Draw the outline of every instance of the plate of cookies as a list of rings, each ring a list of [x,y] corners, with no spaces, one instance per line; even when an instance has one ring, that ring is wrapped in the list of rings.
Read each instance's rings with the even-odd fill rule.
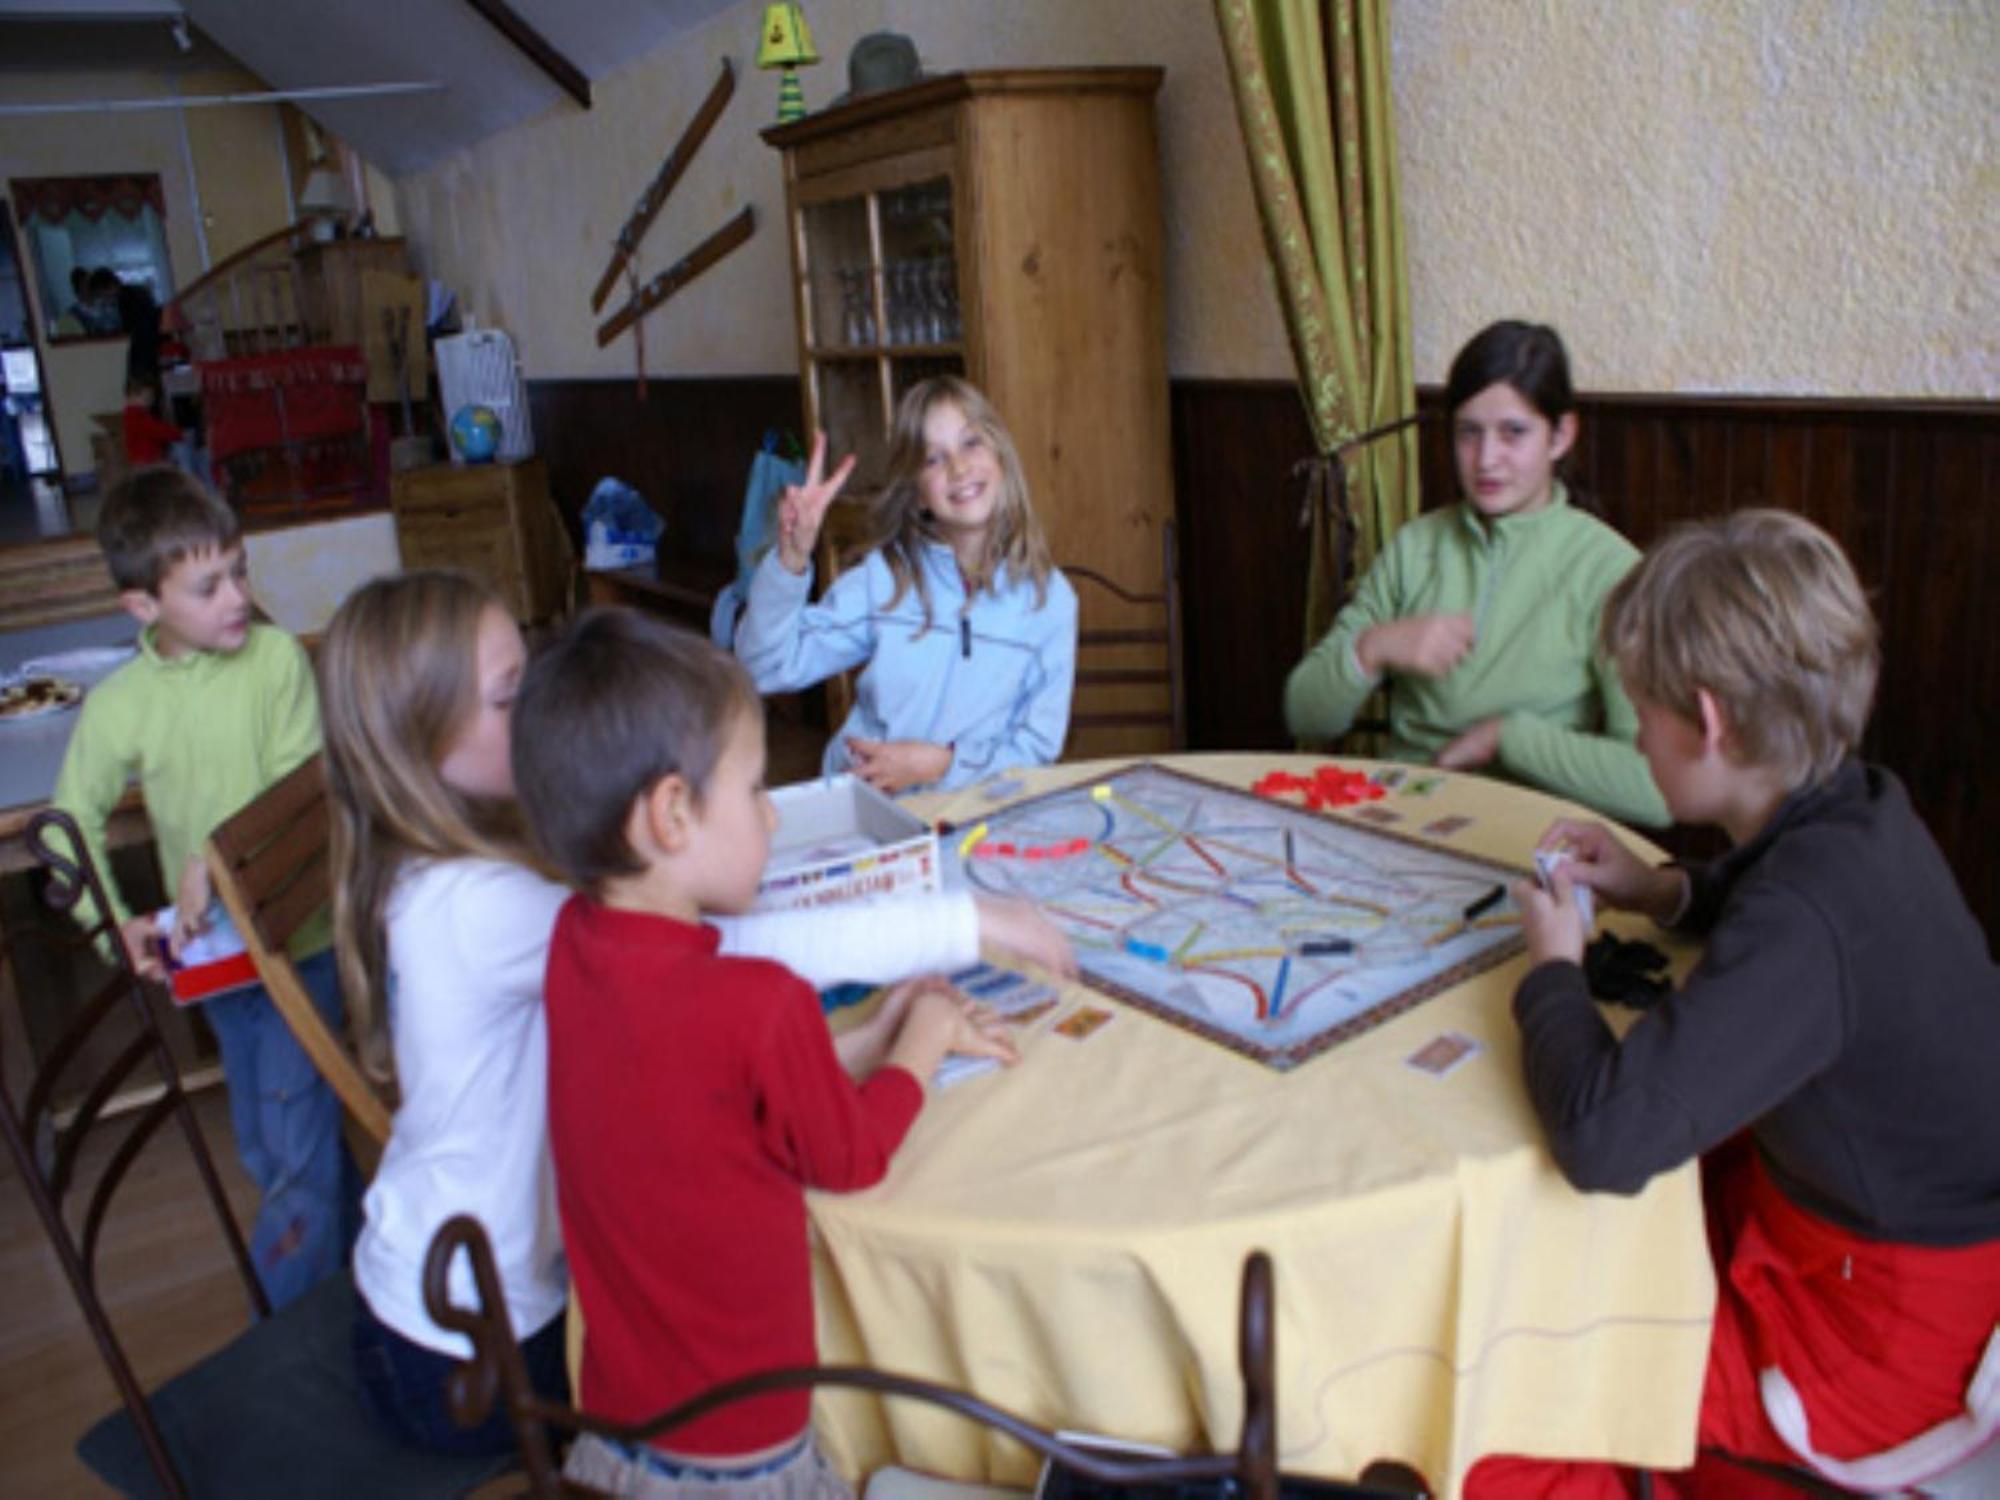
[[[83,687],[72,681],[51,675],[26,675],[0,687],[0,723],[25,720],[65,711],[76,706],[83,697]]]

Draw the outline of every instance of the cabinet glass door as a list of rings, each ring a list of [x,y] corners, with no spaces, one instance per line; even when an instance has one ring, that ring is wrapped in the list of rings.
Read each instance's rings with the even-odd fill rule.
[[[910,385],[933,374],[964,373],[963,334],[951,177],[938,175],[808,202],[800,208],[803,335],[813,422],[827,432],[831,454],[855,453],[859,462],[848,492],[865,497],[884,481],[889,427],[897,400]]]

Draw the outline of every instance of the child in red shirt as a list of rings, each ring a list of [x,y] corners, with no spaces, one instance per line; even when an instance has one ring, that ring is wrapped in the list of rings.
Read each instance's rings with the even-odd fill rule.
[[[756,896],[776,818],[765,791],[762,706],[741,666],[703,639],[620,609],[586,612],[527,669],[515,710],[514,776],[536,845],[581,893],[562,909],[551,941],[545,986],[549,1055],[549,1124],[564,1242],[588,1334],[578,1395],[593,1413],[634,1424],[728,1379],[816,1358],[804,1188],[852,1190],[876,1183],[923,1103],[924,1082],[952,1049],[1012,1060],[1011,1048],[960,995],[938,981],[916,981],[890,994],[900,1024],[882,1028],[881,1056],[858,1060],[858,1083],[843,1070],[811,987],[771,961],[725,957],[702,914],[742,912]],[[801,1390],[733,1404],[636,1448],[586,1434],[565,1466],[570,1477],[622,1495],[674,1494],[691,1483],[801,1499],[846,1492],[811,1440],[808,1393]]]
[[[157,396],[156,388],[142,377],[134,376],[127,381],[123,414],[123,438],[127,464],[135,468],[169,461],[171,445],[181,441],[184,435],[180,428],[156,415],[154,408]]]

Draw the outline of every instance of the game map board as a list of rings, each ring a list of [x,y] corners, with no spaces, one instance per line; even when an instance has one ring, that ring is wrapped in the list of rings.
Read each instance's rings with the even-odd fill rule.
[[[1388,1020],[1522,950],[1517,911],[1504,883],[1525,872],[1332,815],[1311,812],[1147,762],[1014,804],[942,840],[974,889],[1034,899],[1070,935],[1086,982],[1119,999],[1282,1071]]]

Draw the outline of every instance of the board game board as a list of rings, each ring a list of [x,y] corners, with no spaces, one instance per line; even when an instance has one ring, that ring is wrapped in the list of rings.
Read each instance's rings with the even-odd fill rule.
[[[1525,872],[1353,821],[1297,808],[1150,763],[1137,763],[1095,780],[1023,800],[945,841],[975,889],[1032,898],[1069,934],[1087,982],[1130,1004],[1280,1070],[1291,1067],[1402,1012],[1521,951],[1518,915],[1504,883]]]

